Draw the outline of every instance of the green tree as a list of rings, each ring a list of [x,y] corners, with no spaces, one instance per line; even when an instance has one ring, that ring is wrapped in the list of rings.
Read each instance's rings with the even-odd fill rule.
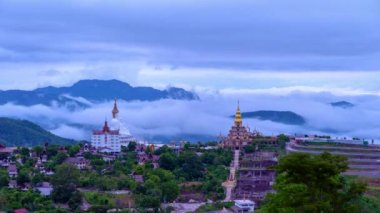
[[[179,172],[183,176],[184,176],[186,180],[195,180],[199,178],[203,175],[204,168],[199,156],[195,153],[190,151],[184,151],[179,157],[179,164],[181,168]]]
[[[27,170],[23,169],[24,170],[20,170],[20,172],[18,174],[17,179],[17,183],[20,184],[28,183],[30,180],[29,175]]]
[[[40,173],[36,173],[32,178],[32,184],[35,186],[36,185],[44,180],[44,176]]]
[[[278,141],[281,142],[289,142],[290,141],[289,137],[283,134],[279,134],[281,135],[278,135]]]
[[[183,145],[183,149],[186,151],[190,150],[191,144],[188,142],[187,142]]]
[[[274,213],[279,212],[326,212],[338,213],[345,212],[360,212],[360,207],[359,202],[366,188],[365,184],[354,182],[349,182],[344,178],[340,174],[348,168],[347,158],[340,156],[335,156],[328,153],[324,153],[320,155],[314,155],[302,153],[292,153],[282,158],[276,168],[278,174],[274,188],[277,193],[268,195],[263,206],[261,211]]]
[[[24,147],[22,147],[20,151],[21,156],[25,157],[29,157],[30,150],[28,148]]]
[[[53,186],[53,191],[52,196],[54,200],[61,203],[65,203],[69,201],[70,199],[77,191],[76,187],[79,185],[79,178],[80,174],[78,169],[75,166],[67,164],[63,164],[59,166],[58,165],[56,172],[52,177],[51,181]]]
[[[67,150],[69,150],[68,152],[71,157],[73,157],[79,152],[81,147],[79,146],[81,145],[77,144],[75,145],[69,146],[71,147]]]
[[[171,202],[175,200],[178,197],[179,193],[179,188],[177,183],[173,180],[167,182],[164,182],[162,185],[161,183],[162,193],[162,201],[167,202]]]
[[[169,152],[166,152],[160,155],[159,163],[159,166],[164,169],[172,171],[176,168],[177,164],[177,160],[176,156]]]
[[[116,190],[118,187],[118,183],[116,179],[112,177],[106,176],[100,176],[102,177],[98,177],[96,183],[96,187],[100,189],[101,190],[106,190],[104,191],[111,190]]]
[[[225,197],[224,188],[222,187],[222,183],[227,179],[229,172],[229,170],[224,166],[219,164],[216,166],[212,165],[207,167],[207,172],[205,177],[204,178],[202,186],[202,190],[205,195],[210,199],[215,200],[220,200],[224,198]]]
[[[136,196],[136,202],[139,208],[145,209],[147,208],[151,208],[156,209],[160,207],[161,201],[160,203],[160,198],[158,196],[148,195],[150,194],[142,195],[143,194]]]
[[[136,142],[132,141],[128,144],[128,151],[130,151],[131,152],[136,150],[137,144]]]
[[[40,146],[36,146],[32,148],[32,151],[36,153],[38,155],[36,156],[41,156],[41,154],[42,154],[44,149],[42,149],[44,148]]]
[[[82,198],[81,194],[77,191],[73,193],[70,198],[68,202],[68,204],[70,208],[70,210],[74,212],[74,211],[79,209],[81,202]]]
[[[175,177],[172,172],[164,169],[159,168],[159,169],[154,170],[148,175],[153,175],[159,177],[159,180],[163,182],[172,181],[170,180],[175,180]]]
[[[12,210],[20,208],[26,208],[32,212],[55,212],[53,204],[49,198],[43,197],[38,193],[32,190],[27,191],[25,192],[13,189],[0,189],[0,211],[8,212],[12,212]]]
[[[57,145],[48,145],[46,149],[48,157],[50,158],[54,156],[58,153],[59,146]]]
[[[66,160],[67,156],[65,153],[60,152],[60,153],[57,154],[53,159],[54,164],[57,165],[61,164]]]
[[[171,153],[173,152],[171,148],[166,145],[165,145],[161,147],[155,151],[156,156],[157,155],[160,155],[164,153]]]
[[[201,159],[204,164],[213,164],[216,157],[216,153],[214,152],[206,152],[202,155]]]
[[[5,187],[7,187],[9,182],[9,178],[8,174],[5,170],[1,169],[0,170],[0,188]]]

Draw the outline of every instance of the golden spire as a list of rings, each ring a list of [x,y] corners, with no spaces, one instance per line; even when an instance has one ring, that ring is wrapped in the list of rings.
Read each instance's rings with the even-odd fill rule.
[[[242,116],[240,110],[240,105],[238,100],[238,104],[237,109],[235,115],[235,125],[238,126],[242,126]]]
[[[113,119],[116,119],[118,115],[119,111],[117,105],[117,100],[115,97],[114,106],[114,107],[112,111]]]

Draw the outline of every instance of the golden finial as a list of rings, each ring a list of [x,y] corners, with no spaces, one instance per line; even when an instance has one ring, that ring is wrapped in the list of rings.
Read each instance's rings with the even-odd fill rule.
[[[117,105],[117,98],[115,98],[114,101],[114,107],[112,111],[113,119],[116,119],[118,115],[119,111]]]
[[[237,109],[235,115],[235,125],[238,126],[242,126],[242,116],[240,110],[240,104],[238,100],[238,104]]]

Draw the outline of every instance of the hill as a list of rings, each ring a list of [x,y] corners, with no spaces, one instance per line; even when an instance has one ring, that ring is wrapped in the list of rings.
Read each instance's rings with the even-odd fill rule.
[[[0,143],[9,146],[29,146],[42,145],[46,142],[53,144],[71,144],[76,143],[76,141],[62,138],[53,134],[39,126],[38,125],[26,120],[19,120],[8,118],[0,117]]]
[[[164,90],[160,90],[149,87],[133,87],[127,83],[116,80],[82,80],[69,87],[52,87],[52,86],[36,89],[31,91],[19,90],[14,90],[0,91],[0,105],[5,104],[10,102],[19,105],[28,106],[40,104],[50,106],[56,105],[61,106],[66,106],[71,109],[84,108],[89,107],[92,103],[96,103],[113,100],[116,97],[121,100],[130,101],[138,100],[143,101],[153,101],[163,99],[197,100],[200,98],[195,94],[180,88],[171,87]]]
[[[279,123],[294,125],[302,125],[307,124],[305,120],[302,116],[295,113],[291,111],[277,111],[265,110],[261,110],[259,111],[247,112],[243,112],[242,114],[243,118],[254,118],[262,120],[268,120]]]
[[[337,101],[339,102],[334,102],[330,103],[331,106],[336,107],[345,108],[343,109],[353,108],[355,105],[349,102],[345,101]]]

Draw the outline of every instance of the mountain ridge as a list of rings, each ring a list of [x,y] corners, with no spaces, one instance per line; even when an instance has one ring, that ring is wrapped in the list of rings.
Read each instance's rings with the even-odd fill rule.
[[[9,146],[29,146],[42,145],[47,142],[53,144],[58,144],[60,145],[73,144],[77,142],[74,140],[68,139],[60,137],[44,129],[40,126],[30,121],[26,120],[15,119],[6,117],[0,117],[0,143]]]
[[[338,101],[336,102],[331,102],[330,105],[334,107],[339,107],[345,109],[353,108],[355,105],[347,101]]]
[[[241,112],[243,118],[249,119],[254,118],[261,120],[271,120],[269,121],[290,125],[302,125],[306,124],[306,121],[304,117],[291,111],[284,111],[264,110],[259,110],[257,111]]]
[[[68,87],[59,87],[49,86],[32,90],[0,90],[0,105],[11,103],[18,105],[30,106],[40,104],[48,106],[56,105],[61,106],[67,106],[71,109],[80,108],[88,108],[90,104],[79,101],[74,98],[83,98],[93,103],[97,103],[112,100],[116,98],[126,101],[133,101],[137,100],[142,101],[154,101],[162,99],[193,100],[199,100],[198,95],[192,92],[187,91],[181,88],[171,87],[163,90],[159,90],[151,87],[134,87],[127,83],[117,80],[99,80],[94,79],[90,80],[81,80]]]

